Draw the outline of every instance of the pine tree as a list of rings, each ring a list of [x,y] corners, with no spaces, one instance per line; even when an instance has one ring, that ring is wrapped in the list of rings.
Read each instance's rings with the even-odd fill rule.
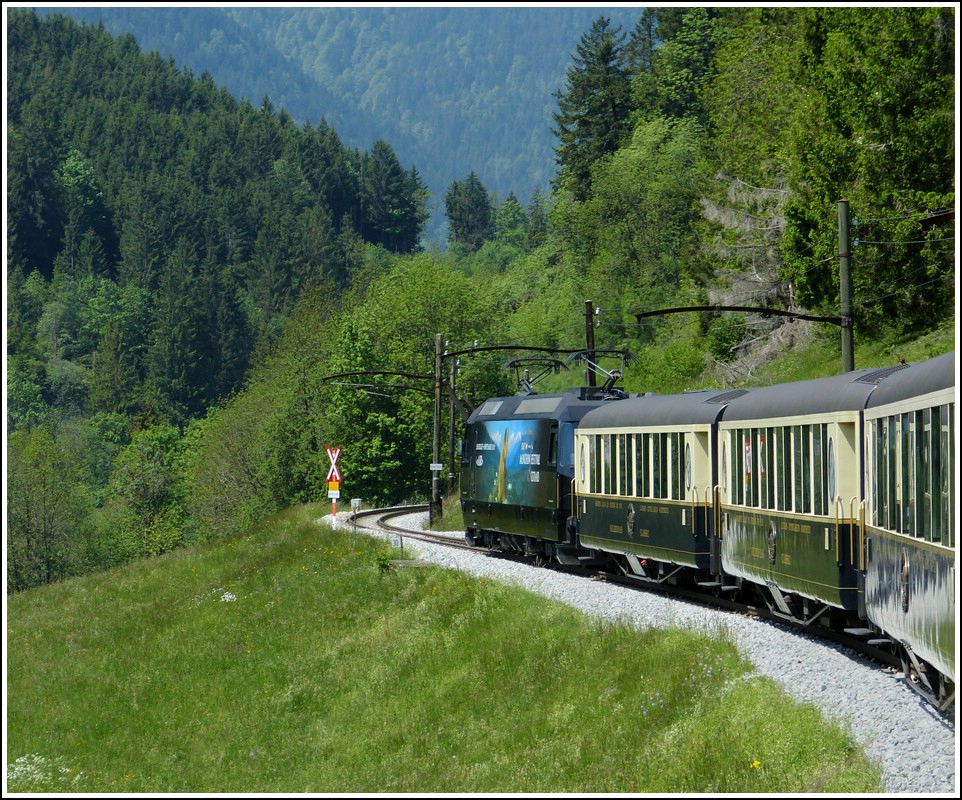
[[[555,93],[559,110],[552,115],[556,126],[552,131],[560,141],[555,151],[559,172],[555,185],[572,193],[576,199],[583,200],[590,196],[591,168],[600,158],[613,153],[623,144],[630,130],[630,71],[624,33],[619,26],[612,27],[609,18],[601,16],[581,39],[573,59],[574,63],[567,69],[565,90]]]
[[[449,188],[445,196],[445,212],[450,222],[449,241],[463,245],[468,252],[474,252],[494,237],[494,210],[489,194],[476,174],[472,171],[464,182],[454,181]]]
[[[524,209],[512,191],[503,203],[499,205],[495,217],[495,240],[502,244],[506,244],[521,248],[525,247],[526,239],[527,216]]]
[[[362,233],[368,240],[385,247],[388,251],[405,253],[415,251],[421,232],[418,227],[417,204],[413,196],[416,187],[412,185],[409,174],[405,173],[390,145],[379,139],[373,146],[370,154],[364,157],[363,177],[361,189],[364,203],[364,226]]]

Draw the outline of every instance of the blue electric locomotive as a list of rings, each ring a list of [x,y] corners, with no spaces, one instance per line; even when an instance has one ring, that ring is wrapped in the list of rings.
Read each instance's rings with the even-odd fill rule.
[[[623,397],[623,392],[587,387],[560,394],[533,394],[489,399],[474,411],[467,421],[461,464],[460,493],[468,543],[556,558],[563,563],[580,563],[577,543],[568,525],[571,514],[571,481],[573,474],[574,431],[577,424],[590,410]]]

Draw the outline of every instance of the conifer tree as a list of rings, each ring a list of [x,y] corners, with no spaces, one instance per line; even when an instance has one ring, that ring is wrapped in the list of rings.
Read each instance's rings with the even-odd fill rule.
[[[560,141],[555,151],[559,172],[555,186],[569,191],[580,201],[590,196],[591,168],[602,157],[614,153],[624,142],[630,130],[630,77],[626,36],[619,26],[612,26],[609,18],[601,16],[579,42],[572,66],[567,69],[565,89],[555,93],[559,110],[552,115],[556,126],[552,131]]]
[[[453,181],[445,196],[445,213],[450,222],[449,241],[462,245],[470,252],[474,252],[494,237],[494,209],[489,194],[473,170],[464,181]]]

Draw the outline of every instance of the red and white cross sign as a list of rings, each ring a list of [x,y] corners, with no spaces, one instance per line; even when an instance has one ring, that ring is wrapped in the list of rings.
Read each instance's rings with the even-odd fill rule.
[[[329,446],[326,446],[327,455],[330,461],[330,466],[326,478],[327,482],[334,481],[340,482],[342,479],[341,474],[337,466],[337,462],[342,450],[340,446],[333,448]]]

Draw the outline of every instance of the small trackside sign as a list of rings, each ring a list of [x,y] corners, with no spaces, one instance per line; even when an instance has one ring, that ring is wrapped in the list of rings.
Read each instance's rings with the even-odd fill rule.
[[[339,446],[335,448],[327,446],[326,449],[330,463],[330,467],[327,473],[326,480],[329,482],[341,482],[342,478],[339,470],[337,464],[338,459],[342,451],[342,447]]]

